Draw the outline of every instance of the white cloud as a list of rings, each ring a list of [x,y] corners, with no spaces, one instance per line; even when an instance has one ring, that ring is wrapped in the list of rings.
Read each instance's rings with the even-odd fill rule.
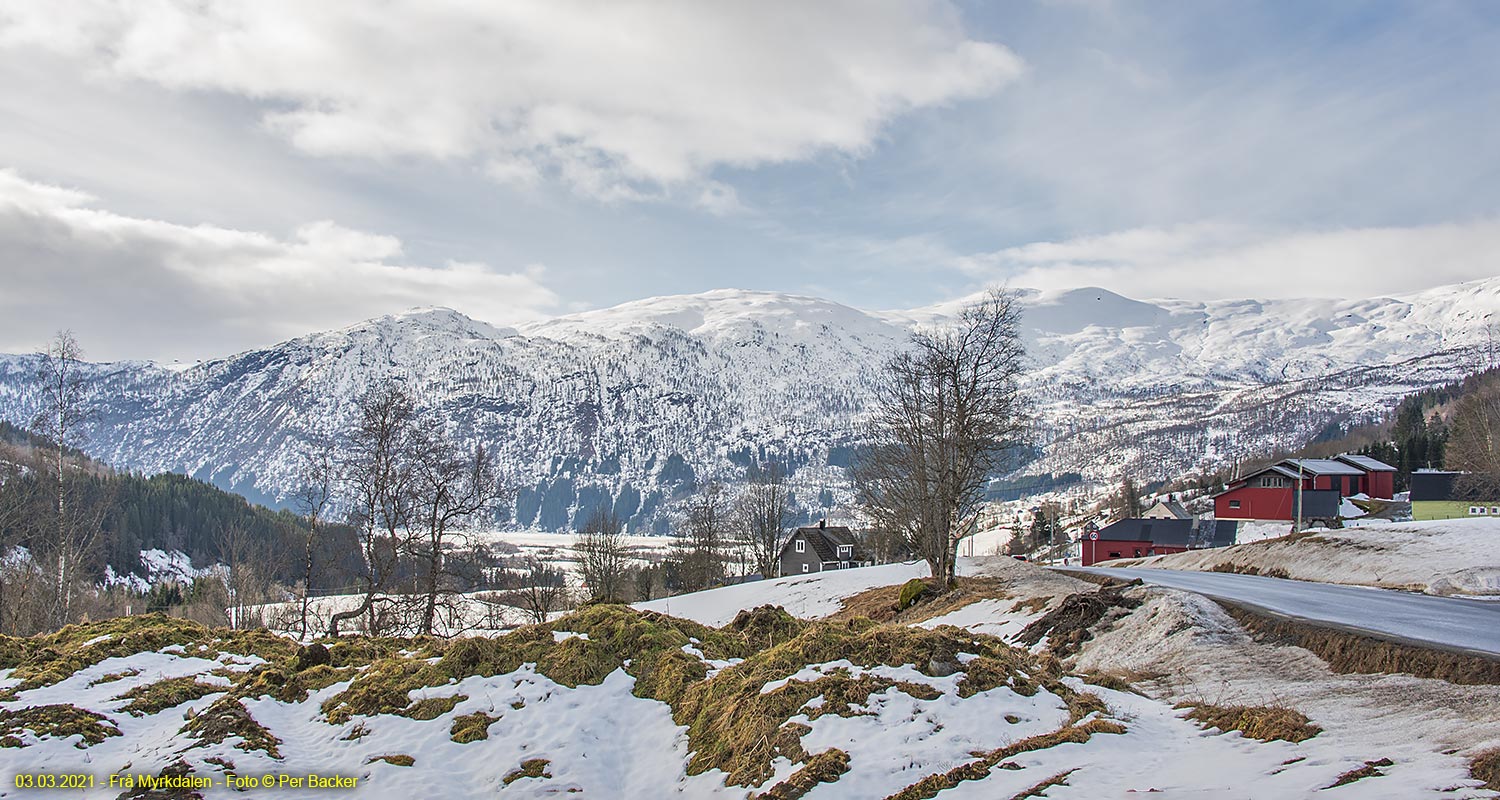
[[[486,321],[505,323],[539,318],[559,305],[559,298],[542,283],[544,270],[535,264],[513,273],[498,272],[480,263],[450,262],[440,267],[403,263],[402,244],[397,238],[352,230],[324,220],[303,225],[290,240],[209,225],[189,226],[125,216],[95,208],[93,198],[79,192],[31,182],[8,170],[0,170],[0,264],[5,264],[5,291],[0,292],[0,352],[24,352],[34,349],[57,328],[74,328],[95,358],[198,358],[220,355],[418,305],[447,305]]]
[[[716,166],[745,167],[806,159],[827,151],[861,154],[872,148],[884,123],[908,111],[991,93],[1021,73],[1021,62],[1008,48],[967,38],[955,10],[946,0],[843,0],[814,3],[780,0],[751,3],[537,0],[497,3],[434,3],[406,0],[379,4],[290,0],[217,4],[175,0],[62,3],[33,0],[0,11],[0,45],[42,47],[80,60],[106,79],[143,80],[176,89],[227,92],[265,102],[264,125],[309,154],[384,158],[472,159],[497,180],[525,184],[551,175],[600,198],[629,198],[675,192],[722,210],[722,193],[701,187]]]
[[[1137,298],[1175,297],[1184,299],[1323,297],[1359,298],[1415,291],[1500,274],[1500,217],[1471,221],[1411,227],[1375,227],[1299,232],[1265,230],[1236,225],[1204,223],[1162,228],[1141,228],[1056,242],[1038,242],[960,259],[955,263],[971,276],[984,279],[1007,278],[1012,285],[1049,289],[1097,286]]]

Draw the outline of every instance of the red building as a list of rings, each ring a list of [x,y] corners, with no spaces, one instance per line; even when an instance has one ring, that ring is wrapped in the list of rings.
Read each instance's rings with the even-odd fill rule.
[[[1082,566],[1090,566],[1101,561],[1123,558],[1133,558],[1181,552],[1191,549],[1226,546],[1234,543],[1238,527],[1238,522],[1222,520],[1168,519],[1154,518],[1131,518],[1118,521],[1101,529],[1087,533],[1081,543]]]
[[[1234,482],[1214,498],[1217,519],[1291,521],[1296,513],[1299,483],[1301,487],[1303,520],[1330,521],[1338,517],[1342,498],[1362,494],[1372,498],[1392,499],[1395,468],[1369,457],[1345,454],[1333,459],[1288,459]]]

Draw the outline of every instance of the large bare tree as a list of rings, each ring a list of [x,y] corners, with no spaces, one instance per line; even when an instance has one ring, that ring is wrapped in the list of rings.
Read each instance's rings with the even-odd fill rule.
[[[869,428],[869,447],[856,464],[856,478],[861,498],[876,527],[900,532],[913,552],[927,561],[933,578],[945,589],[954,582],[956,543],[975,532],[988,481],[1000,465],[1004,452],[1019,442],[1028,419],[1020,389],[1024,352],[1019,329],[1020,311],[1015,294],[993,289],[982,300],[965,308],[953,324],[914,333],[911,346],[894,356],[885,366]]]
[[[379,635],[380,621],[379,606],[392,604],[394,600],[384,595],[394,579],[407,532],[416,509],[415,480],[409,456],[415,434],[417,416],[414,401],[404,387],[393,381],[372,389],[361,400],[356,424],[341,471],[351,496],[350,522],[359,533],[364,564],[361,579],[361,602],[357,607],[332,614],[327,635],[336,637],[343,621],[365,617],[367,634]]]
[[[440,598],[457,592],[444,585],[444,551],[456,534],[468,527],[476,519],[492,519],[495,505],[502,493],[494,462],[482,446],[466,452],[449,438],[436,418],[428,417],[416,428],[411,451],[415,498],[413,522],[417,529],[410,536],[412,554],[422,565],[422,603],[419,629],[422,634],[433,634]]]
[[[745,487],[738,498],[739,525],[742,537],[754,567],[764,579],[776,577],[780,552],[786,532],[792,523],[792,510],[785,472],[779,463],[773,462],[752,464],[747,470]]]

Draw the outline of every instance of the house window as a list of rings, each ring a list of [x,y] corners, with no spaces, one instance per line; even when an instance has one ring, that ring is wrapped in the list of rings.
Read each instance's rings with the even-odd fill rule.
[[[1485,514],[1486,509],[1483,507],[1473,506],[1469,506],[1469,515],[1480,515]]]
[[[1229,500],[1229,508],[1233,509],[1237,509],[1241,508],[1241,501],[1237,500]]]
[[[806,553],[806,541],[801,539],[800,539],[795,542],[795,552],[800,553]]]
[[[1285,488],[1289,486],[1290,482],[1287,478],[1279,476],[1265,476],[1261,478],[1260,485],[1266,488]]]
[[[1500,515],[1500,506],[1491,506],[1488,512],[1492,515]]]
[[[809,572],[809,566],[807,563],[803,563],[802,566],[802,572],[805,573]]]
[[[846,556],[851,554],[852,550],[852,545],[839,545],[839,551],[841,556]]]

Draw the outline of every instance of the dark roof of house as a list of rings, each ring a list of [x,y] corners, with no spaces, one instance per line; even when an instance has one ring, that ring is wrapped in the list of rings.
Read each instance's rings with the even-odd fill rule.
[[[846,527],[838,526],[820,527],[819,526],[799,527],[793,536],[788,538],[782,549],[782,555],[799,534],[808,542],[810,547],[820,560],[825,562],[853,560],[863,560],[858,541],[851,531]],[[852,556],[845,558],[838,555],[837,548],[842,545],[851,546]]]
[[[1193,524],[1193,520],[1170,519],[1126,518],[1098,530],[1098,539],[1113,541],[1147,541],[1157,545],[1189,547]]]
[[[1436,471],[1419,470],[1410,473],[1410,492],[1409,499],[1414,502],[1423,501],[1444,501],[1457,499],[1457,479],[1463,473],[1448,471]]]
[[[1360,468],[1368,472],[1397,472],[1396,468],[1369,456],[1354,454],[1340,454],[1336,459]]]

